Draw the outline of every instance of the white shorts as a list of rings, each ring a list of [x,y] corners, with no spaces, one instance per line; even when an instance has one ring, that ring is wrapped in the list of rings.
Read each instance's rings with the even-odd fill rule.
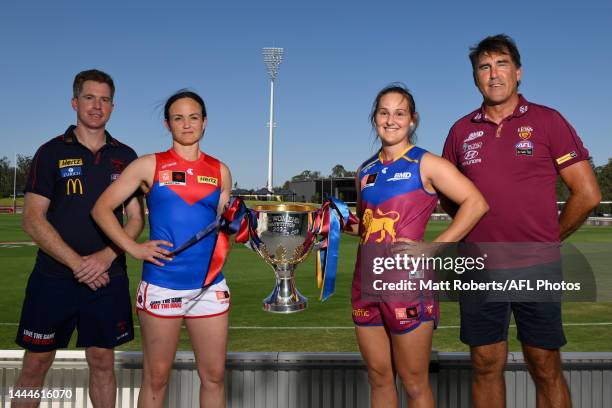
[[[222,281],[206,288],[202,288],[186,290],[179,290],[169,289],[154,285],[142,280],[138,287],[136,299],[136,308],[157,317],[177,318],[181,317],[188,318],[201,318],[217,316],[227,312],[230,306],[230,293],[225,278]]]

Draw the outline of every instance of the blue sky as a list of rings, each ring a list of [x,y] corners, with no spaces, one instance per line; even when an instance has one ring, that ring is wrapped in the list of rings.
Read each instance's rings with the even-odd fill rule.
[[[168,149],[171,140],[162,123],[161,104],[177,89],[188,87],[200,92],[207,104],[209,123],[201,148],[228,164],[239,187],[265,187],[267,175],[269,80],[261,53],[262,46],[285,47],[286,60],[280,67],[276,85],[275,186],[306,169],[329,173],[336,163],[353,170],[377,149],[367,117],[377,91],[392,81],[403,81],[413,91],[421,118],[417,144],[439,155],[450,125],[480,104],[481,98],[472,81],[467,49],[487,35],[505,32],[515,39],[522,54],[523,74],[521,89],[526,99],[558,109],[575,127],[599,166],[612,157],[612,84],[610,77],[612,66],[612,2],[608,2],[520,1],[493,2],[339,1],[202,1],[4,2],[0,7],[0,113],[0,155],[13,159],[15,153],[32,155],[40,144],[63,132],[76,118],[70,106],[72,79],[78,71],[96,67],[112,74],[117,86],[114,112],[108,127],[112,134],[142,154]]]

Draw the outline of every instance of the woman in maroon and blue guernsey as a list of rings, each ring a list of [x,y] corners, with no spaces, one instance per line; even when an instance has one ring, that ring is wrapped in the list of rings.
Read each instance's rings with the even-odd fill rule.
[[[91,212],[97,223],[116,244],[135,258],[144,260],[142,280],[138,289],[136,305],[141,328],[144,357],[143,380],[138,403],[138,407],[162,407],[169,377],[176,351],[182,324],[187,328],[194,352],[201,382],[200,395],[200,406],[225,407],[224,375],[228,328],[228,312],[230,304],[230,293],[222,273],[218,253],[226,250],[218,243],[216,230],[175,255],[170,253],[216,220],[229,199],[232,184],[229,170],[225,164],[201,151],[199,144],[207,124],[206,108],[200,96],[190,91],[180,91],[168,99],[164,108],[165,124],[172,135],[172,148],[165,152],[142,156],[125,169],[120,178],[105,191]],[[138,243],[122,231],[111,211],[140,188],[145,189],[149,211],[150,241]]]
[[[413,96],[403,84],[394,83],[379,92],[374,102],[370,120],[382,145],[379,151],[360,166],[356,174],[357,208],[359,226],[353,228],[352,233],[361,235],[352,287],[352,307],[358,345],[368,368],[372,407],[396,407],[398,403],[395,376],[397,371],[406,390],[410,407],[434,407],[433,395],[427,378],[433,331],[439,320],[438,302],[435,295],[420,293],[395,299],[376,300],[366,295],[373,290],[362,285],[362,272],[371,273],[360,261],[367,245],[389,245],[399,242],[422,243],[427,223],[438,201],[437,193],[441,192],[459,205],[458,215],[433,242],[457,242],[466,235],[488,209],[485,200],[472,183],[447,161],[414,145],[415,133],[419,120]]]

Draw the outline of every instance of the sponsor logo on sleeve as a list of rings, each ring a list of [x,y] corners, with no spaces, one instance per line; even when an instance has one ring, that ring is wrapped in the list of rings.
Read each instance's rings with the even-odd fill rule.
[[[577,157],[577,155],[575,151],[573,151],[556,159],[557,164],[560,165],[576,157]]]
[[[481,137],[484,136],[484,131],[480,130],[481,131],[477,131],[471,132],[463,142],[465,143],[476,139]]]
[[[80,158],[72,158],[70,159],[65,159],[59,160],[59,168],[69,167],[76,166],[82,166],[84,161]]]
[[[515,145],[516,151],[516,155],[519,156],[532,156],[533,154],[533,144],[531,141],[527,140],[522,140],[524,141],[519,142]]]
[[[83,195],[83,188],[82,183],[80,179],[73,179],[71,178],[67,180],[66,189],[66,195],[68,196],[72,194],[76,195],[74,194]]]
[[[474,150],[470,150],[465,153],[464,158],[466,160],[471,160],[477,157],[479,153],[478,151]]]
[[[468,150],[464,155],[464,161],[460,163],[463,166],[467,166],[479,163],[483,162],[482,161],[481,157],[478,157],[479,153],[477,150]]]
[[[199,183],[208,184],[216,186],[218,185],[218,179],[213,177],[203,176],[197,176],[197,182]]]
[[[470,150],[476,150],[482,147],[483,143],[484,142],[478,142],[470,144],[468,143],[464,143],[463,146],[463,151],[464,153]]]

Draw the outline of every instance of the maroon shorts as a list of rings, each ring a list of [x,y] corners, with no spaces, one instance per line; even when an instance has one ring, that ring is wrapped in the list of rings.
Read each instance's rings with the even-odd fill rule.
[[[362,296],[361,283],[361,275],[358,268],[356,268],[352,285],[352,314],[354,323],[359,326],[385,326],[391,333],[400,334],[409,332],[415,329],[424,321],[434,321],[434,329],[438,324],[440,315],[438,298],[435,293],[418,292],[406,297],[406,301],[402,301],[401,295],[399,301],[377,300],[375,296]]]

